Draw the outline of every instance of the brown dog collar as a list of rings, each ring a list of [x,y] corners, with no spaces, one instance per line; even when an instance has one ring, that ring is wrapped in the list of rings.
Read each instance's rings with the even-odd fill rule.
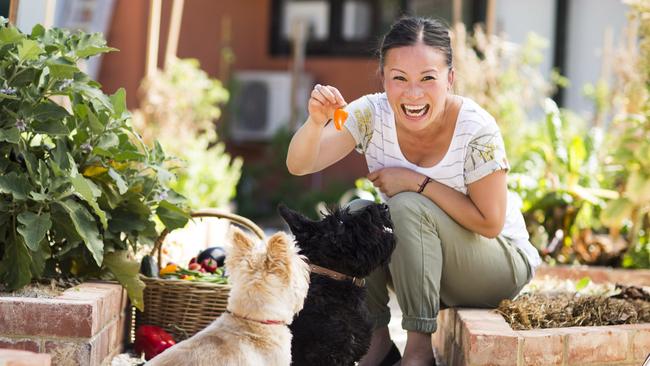
[[[365,287],[365,278],[359,278],[346,275],[314,264],[309,264],[310,269],[312,273],[314,273],[326,276],[336,280],[343,281],[351,281],[355,285],[359,287]]]

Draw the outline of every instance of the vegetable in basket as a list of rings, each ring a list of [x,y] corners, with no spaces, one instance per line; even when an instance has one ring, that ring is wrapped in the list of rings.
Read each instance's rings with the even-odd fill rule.
[[[198,256],[196,261],[199,263],[203,263],[204,259],[211,258],[216,261],[219,267],[223,267],[225,261],[226,253],[224,248],[219,246],[213,246],[215,247],[210,247],[200,252]]]

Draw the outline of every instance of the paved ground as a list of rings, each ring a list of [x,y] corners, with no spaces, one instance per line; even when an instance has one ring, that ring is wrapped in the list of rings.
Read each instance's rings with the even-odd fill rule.
[[[393,293],[389,291],[390,297],[389,306],[391,310],[391,319],[389,325],[389,329],[391,337],[396,345],[399,349],[401,353],[403,353],[406,340],[406,331],[403,330],[401,326],[402,316],[401,310],[400,310],[395,297]]]

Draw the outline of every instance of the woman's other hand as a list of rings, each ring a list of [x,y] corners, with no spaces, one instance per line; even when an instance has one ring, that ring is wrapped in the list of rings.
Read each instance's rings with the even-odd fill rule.
[[[424,175],[406,168],[393,167],[377,170],[368,174],[367,177],[372,182],[374,186],[387,196],[391,197],[401,192],[408,191],[417,191],[421,182],[424,178]]]
[[[309,118],[315,123],[320,126],[324,126],[328,120],[332,118],[335,110],[342,107],[346,106],[347,104],[338,89],[332,86],[316,84],[312,90],[308,104]]]

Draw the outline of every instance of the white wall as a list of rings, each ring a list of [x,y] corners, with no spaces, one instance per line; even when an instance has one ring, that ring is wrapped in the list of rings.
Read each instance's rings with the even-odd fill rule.
[[[25,33],[29,33],[35,24],[41,24],[48,28],[53,26],[88,32],[102,32],[106,36],[113,11],[114,0],[20,0],[16,23],[18,28]],[[93,79],[97,79],[101,61],[101,54],[82,62],[79,66]]]
[[[580,113],[591,113],[594,105],[584,96],[582,91],[585,83],[595,83],[599,78],[602,65],[602,48],[606,28],[611,27],[614,32],[614,45],[620,42],[622,30],[626,23],[626,14],[629,8],[619,0],[571,0],[569,8],[567,44],[566,75],[571,80],[571,87],[565,91],[564,106]]]
[[[42,24],[48,27],[52,26],[54,19],[54,13],[56,5],[56,0],[22,0],[19,2],[18,13],[16,19],[16,26],[24,33],[29,33],[36,24]]]
[[[543,50],[543,62],[539,67],[545,75],[549,75],[552,68],[554,53],[554,49],[553,42],[555,34],[555,22],[556,2],[553,0],[497,0],[497,8],[496,12],[497,16],[496,22],[498,34],[504,33],[509,41],[519,44],[525,43],[529,33],[533,32],[540,36],[548,41],[548,47]]]
[[[614,32],[614,45],[620,40],[621,31],[625,25],[628,8],[621,0],[570,0],[568,10],[564,76],[570,78],[571,86],[564,91],[564,106],[584,115],[590,114],[593,110],[593,105],[583,94],[584,83],[594,83],[599,79],[602,62],[602,51],[605,29],[610,26]],[[554,50],[556,0],[497,0],[497,30],[506,34],[509,40],[520,44],[524,42],[528,33],[532,31],[549,41],[549,46],[544,53],[544,61],[540,69],[549,77],[553,62]]]

